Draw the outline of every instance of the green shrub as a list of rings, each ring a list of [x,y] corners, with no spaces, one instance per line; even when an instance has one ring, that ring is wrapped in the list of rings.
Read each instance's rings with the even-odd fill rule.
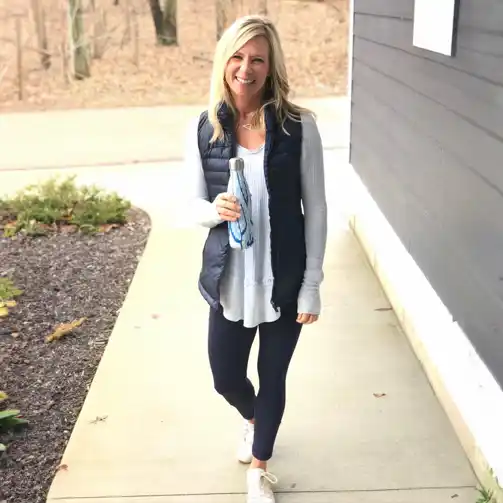
[[[13,197],[9,199],[0,200],[0,224],[3,228],[4,236],[11,237],[20,232],[33,236],[42,235],[65,225],[74,225],[84,232],[92,232],[98,230],[100,225],[114,224],[123,225],[127,220],[127,214],[131,206],[130,202],[122,198],[115,192],[106,192],[95,185],[78,187],[75,182],[74,175],[60,181],[56,176],[42,183],[29,185],[20,191]]]

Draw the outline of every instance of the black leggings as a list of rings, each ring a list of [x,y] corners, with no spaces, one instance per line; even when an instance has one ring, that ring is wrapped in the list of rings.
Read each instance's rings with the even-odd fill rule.
[[[256,396],[254,388],[247,376],[247,368],[250,351],[256,332],[256,328],[245,328],[241,322],[232,322],[226,319],[220,311],[210,309],[208,346],[210,363],[216,391],[224,397],[246,419],[255,419],[255,433],[252,453],[256,459],[266,461],[272,457],[273,448],[285,408],[286,394],[286,377],[288,368],[301,331],[302,325],[296,322],[297,310],[294,305],[291,309],[282,309],[282,316],[276,321],[259,325],[260,344],[258,358],[259,392]]]

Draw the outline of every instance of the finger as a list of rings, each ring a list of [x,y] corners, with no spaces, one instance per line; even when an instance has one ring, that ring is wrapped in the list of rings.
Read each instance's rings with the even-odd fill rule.
[[[240,213],[232,210],[220,207],[217,208],[219,215],[221,216],[225,216],[236,219],[240,217]]]
[[[231,203],[235,203],[238,201],[236,196],[232,195],[228,193],[223,193],[219,195],[219,199],[226,202]]]
[[[238,219],[235,214],[227,212],[222,212],[218,214],[221,216],[219,217],[226,221],[230,221],[233,222],[237,220]]]
[[[224,208],[232,211],[237,213],[241,210],[239,204],[234,203],[224,200],[218,200],[215,205],[219,208]]]
[[[297,322],[304,324],[311,324],[317,321],[318,319],[318,315],[314,315],[305,313],[300,313],[297,318]]]

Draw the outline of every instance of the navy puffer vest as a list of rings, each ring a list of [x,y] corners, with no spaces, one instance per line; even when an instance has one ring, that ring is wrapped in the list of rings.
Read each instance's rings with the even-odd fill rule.
[[[306,253],[304,229],[304,218],[301,205],[301,167],[302,145],[302,123],[288,119],[285,124],[286,134],[276,119],[273,107],[267,107],[265,115],[266,137],[264,156],[264,171],[269,197],[271,259],[274,282],[271,303],[275,309],[295,303],[303,280],[306,264]],[[224,139],[209,143],[214,131],[206,111],[199,117],[198,140],[203,169],[210,201],[213,202],[219,193],[226,192],[229,179],[229,160],[236,154],[236,140],[233,115],[223,104],[218,115],[224,131]],[[202,254],[202,267],[199,279],[199,291],[212,308],[218,309],[220,302],[220,281],[226,266],[230,247],[229,243],[227,222],[210,229]]]

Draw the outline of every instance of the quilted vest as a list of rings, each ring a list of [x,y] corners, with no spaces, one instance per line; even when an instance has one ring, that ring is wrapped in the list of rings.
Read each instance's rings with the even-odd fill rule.
[[[274,279],[271,302],[275,310],[295,303],[302,283],[306,266],[306,253],[304,223],[301,201],[302,123],[288,119],[284,125],[286,133],[276,119],[273,107],[266,107],[265,115],[266,133],[264,156],[264,172],[269,198],[271,262]],[[198,127],[198,144],[210,202],[213,202],[219,193],[226,192],[229,179],[229,160],[236,154],[236,137],[232,113],[224,103],[220,109],[218,116],[224,131],[224,139],[209,143],[214,130],[205,111],[201,114]],[[209,230],[202,254],[202,264],[198,285],[200,293],[212,308],[216,309],[220,308],[220,282],[226,267],[230,248],[227,221]]]

